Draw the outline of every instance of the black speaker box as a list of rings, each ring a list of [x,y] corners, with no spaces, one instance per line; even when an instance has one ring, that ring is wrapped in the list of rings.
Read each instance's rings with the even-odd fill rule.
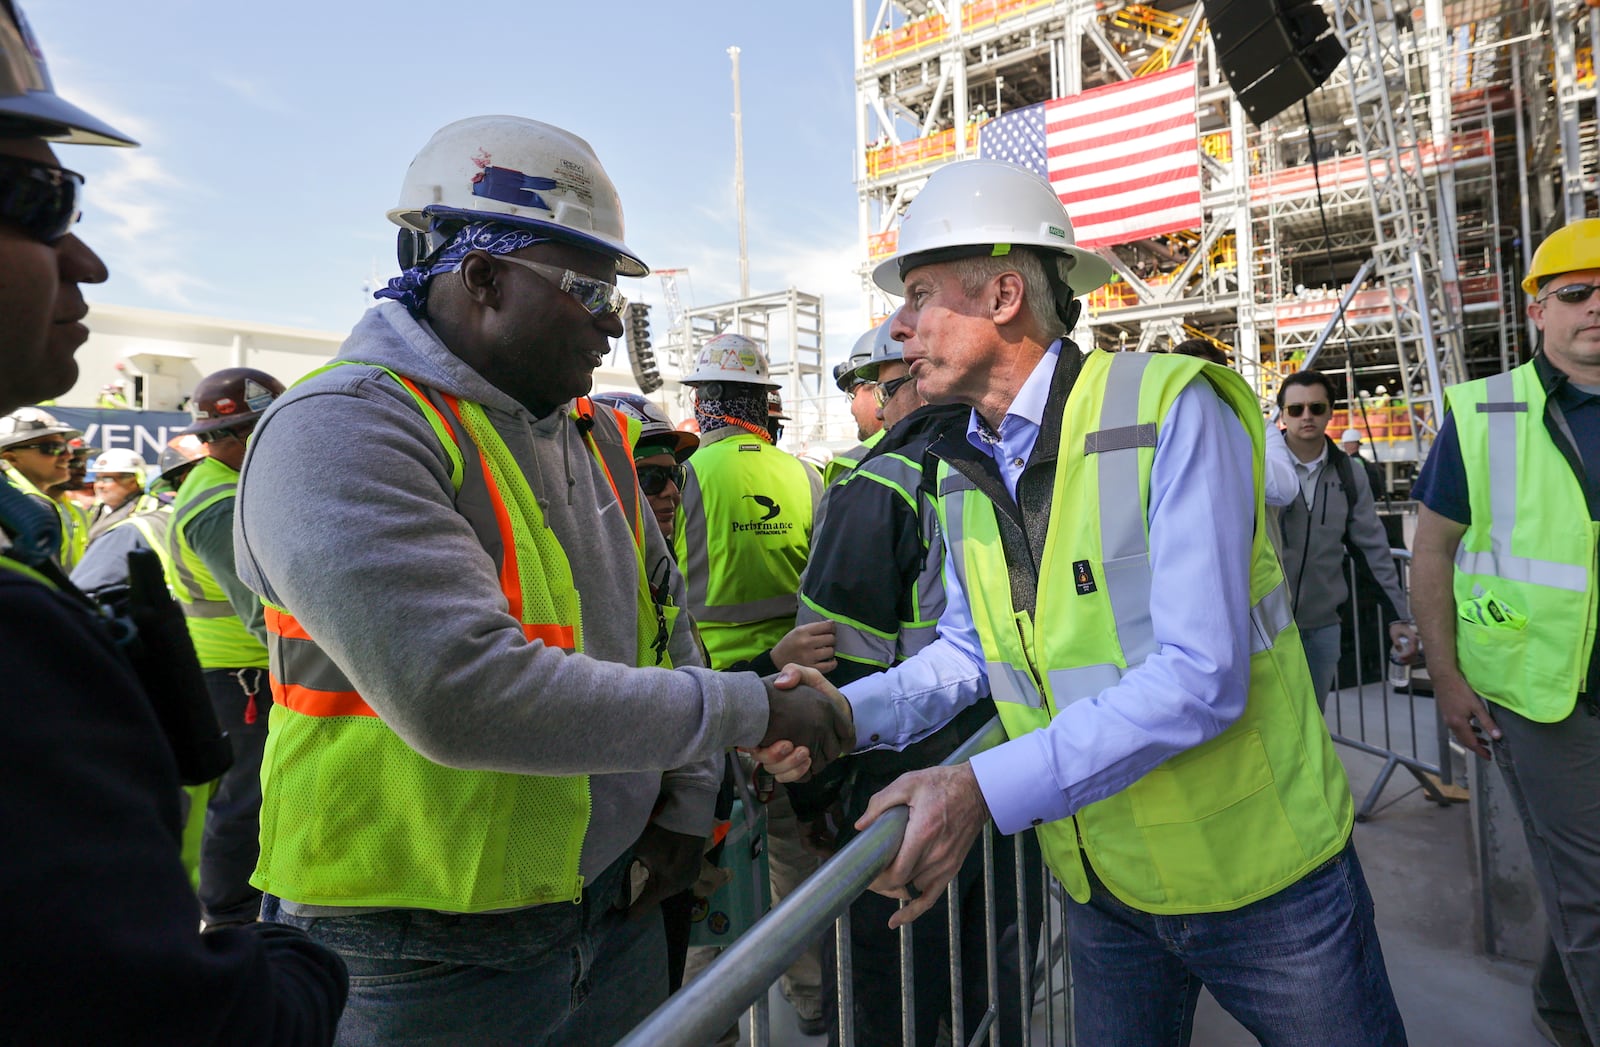
[[[1324,10],[1309,0],[1205,0],[1203,4],[1223,73],[1253,122],[1258,125],[1311,93],[1326,80],[1346,54],[1342,45],[1329,31],[1330,26]]]

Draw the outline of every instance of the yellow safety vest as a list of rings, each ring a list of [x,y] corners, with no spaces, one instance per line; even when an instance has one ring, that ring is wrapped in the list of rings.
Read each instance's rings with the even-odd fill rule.
[[[1343,849],[1353,823],[1352,795],[1317,705],[1280,564],[1268,541],[1262,487],[1263,427],[1256,399],[1242,379],[1226,368],[1183,356],[1090,352],[1065,406],[1053,498],[1033,612],[1015,610],[995,505],[947,461],[940,471],[941,509],[954,564],[982,644],[992,696],[1011,738],[1043,728],[1070,703],[1095,697],[1157,650],[1150,615],[1151,577],[1147,529],[1151,471],[1157,438],[1177,395],[1202,375],[1239,416],[1250,434],[1255,454],[1255,522],[1250,581],[1251,621],[1218,623],[1219,628],[1250,628],[1250,686],[1244,715],[1220,735],[1161,764],[1126,789],[1036,830],[1047,862],[1076,901],[1090,896],[1083,857],[1114,896],[1140,911],[1162,914],[1228,911],[1269,896],[1292,884]]]
[[[414,751],[380,719],[290,609],[267,606],[273,705],[262,773],[261,853],[252,884],[265,891],[305,904],[481,912],[580,899],[583,886],[579,860],[591,812],[588,775],[540,776],[448,768]],[[517,463],[479,405],[439,393],[389,371],[412,395],[450,457],[458,509],[472,521],[475,533],[499,536],[498,549],[485,547],[494,559],[509,613],[521,623],[525,639],[570,652],[583,650],[582,619],[571,567]],[[575,415],[595,420],[583,439],[611,484],[633,532],[640,584],[637,665],[668,665],[661,630],[670,630],[675,608],[656,606],[645,577],[643,519],[631,452],[637,424],[616,412],[596,413],[588,400],[578,400]]]
[[[173,503],[173,517],[167,531],[167,580],[183,612],[202,669],[265,668],[269,662],[266,648],[253,636],[229,603],[224,589],[189,543],[185,529],[196,514],[214,504],[235,497],[239,473],[216,458],[202,459],[185,479]]]
[[[1557,722],[1571,713],[1585,680],[1596,635],[1596,547],[1600,524],[1592,520],[1581,484],[1545,429],[1546,392],[1533,362],[1504,373],[1446,390],[1467,479],[1471,521],[1458,547],[1453,582],[1458,665],[1475,691],[1535,722]]]
[[[768,651],[795,626],[801,575],[808,558],[815,505],[820,495],[821,479],[810,466],[754,435],[737,434],[703,445],[689,461],[675,541],[677,559],[683,570],[688,607],[698,627],[712,668],[720,670]]]

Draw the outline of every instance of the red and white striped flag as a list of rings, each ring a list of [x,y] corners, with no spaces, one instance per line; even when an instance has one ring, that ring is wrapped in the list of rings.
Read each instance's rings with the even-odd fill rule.
[[[1072,220],[1077,245],[1089,249],[1201,226],[1201,190],[1194,63],[1186,63],[1169,71],[1101,87],[1045,103],[1045,139],[1048,177]]]

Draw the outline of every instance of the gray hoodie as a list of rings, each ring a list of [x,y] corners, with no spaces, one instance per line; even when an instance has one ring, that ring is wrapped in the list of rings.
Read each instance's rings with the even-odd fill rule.
[[[767,690],[755,674],[721,674],[703,669],[685,614],[677,620],[668,648],[677,670],[629,667],[636,657],[637,569],[631,532],[605,479],[564,408],[540,420],[469,368],[397,303],[385,302],[365,314],[339,352],[338,359],[380,364],[421,384],[481,405],[519,463],[573,570],[581,605],[584,653],[568,655],[525,640],[505,601],[492,561],[454,504],[449,462],[438,438],[407,391],[376,368],[343,365],[300,383],[274,404],[254,431],[238,493],[235,537],[239,577],[265,600],[292,612],[388,726],[421,755],[448,767],[544,775],[591,774],[592,815],[581,858],[581,875],[591,881],[639,837],[663,788],[669,794],[656,820],[665,829],[696,836],[709,833],[724,748],[758,743],[767,724]],[[647,526],[647,564],[668,566],[675,603],[684,607],[682,583],[656,528]]]
[[[1308,508],[1299,489],[1280,513],[1284,572],[1293,592],[1296,624],[1303,630],[1339,624],[1338,609],[1349,595],[1344,562],[1347,539],[1352,550],[1359,551],[1397,616],[1410,621],[1409,604],[1399,581],[1386,533],[1378,517],[1366,473],[1359,463],[1351,462],[1350,476],[1354,491],[1346,491],[1334,461],[1346,455],[1328,440],[1327,455],[1314,480],[1314,501]]]

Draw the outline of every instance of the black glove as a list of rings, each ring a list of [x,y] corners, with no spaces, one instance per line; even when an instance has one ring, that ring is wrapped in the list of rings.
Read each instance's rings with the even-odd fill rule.
[[[143,551],[128,554],[129,582],[123,609],[136,628],[135,638],[125,649],[149,697],[176,758],[182,785],[197,785],[219,778],[233,763],[231,744],[220,727],[180,609],[168,592],[160,560],[155,552]]]
[[[801,684],[791,689],[778,689],[773,682],[776,677],[763,677],[769,701],[769,718],[766,732],[759,744],[762,748],[784,740],[808,749],[811,755],[811,774],[815,774],[855,746],[855,730],[848,703],[836,690],[831,693]]]

